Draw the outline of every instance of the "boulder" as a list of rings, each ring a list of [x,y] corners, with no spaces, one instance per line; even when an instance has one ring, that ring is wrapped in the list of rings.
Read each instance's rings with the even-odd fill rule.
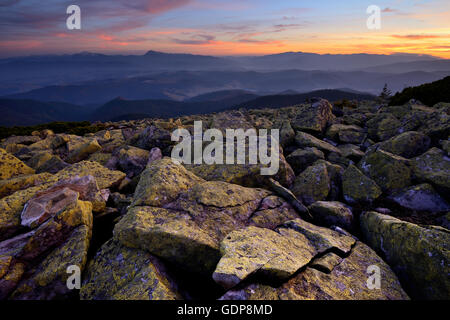
[[[388,139],[398,134],[400,129],[402,125],[400,121],[396,117],[390,113],[384,113],[377,115],[365,123],[367,124],[368,130],[369,139],[370,138],[376,141],[383,141]]]
[[[347,206],[342,203],[335,201],[318,201],[309,206],[308,208],[311,213],[316,221],[323,225],[330,227],[331,226],[338,226],[343,228],[347,230],[352,230],[353,218],[352,210]]]
[[[377,185],[375,181],[365,176],[357,167],[353,165],[349,165],[345,171],[342,177],[342,186],[343,196],[346,201],[351,204],[362,203],[370,203],[377,199],[382,193],[381,188]]]
[[[301,199],[304,204],[309,205],[316,201],[325,200],[328,196],[330,191],[331,185],[331,181],[328,172],[326,164],[322,163],[318,163],[310,166],[303,171],[300,175],[295,178],[293,185],[291,189],[295,196],[299,199]]]
[[[147,164],[149,157],[149,151],[142,149],[130,146],[125,146],[117,150],[115,154],[117,158],[117,165],[120,170],[126,173],[129,178],[139,175],[145,168]]]
[[[33,228],[41,224],[46,220],[51,217],[70,204],[79,200],[90,201],[93,207],[93,212],[99,212],[104,210],[106,206],[106,199],[103,198],[104,193],[100,192],[94,177],[89,175],[81,178],[77,176],[69,179],[59,181],[47,190],[39,192],[31,199],[27,202],[21,214],[21,225]]]
[[[220,249],[222,256],[213,274],[213,279],[226,289],[230,289],[245,279],[250,275],[267,278],[273,281],[281,281],[285,280],[310,261],[314,256],[316,252],[315,247],[301,234],[292,235],[287,232],[283,235],[269,229],[253,227],[249,227],[241,230],[231,232],[220,244]],[[289,230],[291,233],[296,231]]]
[[[250,148],[248,139],[245,140],[245,160],[243,164],[237,164],[237,157],[238,149],[236,140],[234,146],[234,163],[230,164],[226,162],[226,146],[224,143],[223,158],[222,164],[208,164],[204,163],[198,164],[185,164],[185,167],[199,177],[209,181],[222,181],[230,183],[237,184],[247,187],[269,187],[268,177],[270,177],[276,180],[286,187],[291,185],[295,177],[294,171],[286,160],[280,147],[279,154],[278,159],[272,159],[278,162],[278,171],[272,175],[261,175],[262,169],[270,166],[270,164],[265,165],[258,161],[256,164],[250,164],[250,159],[249,154],[257,151]],[[268,138],[267,145],[270,151],[272,138]],[[260,146],[261,142],[258,137],[257,142]],[[275,167],[275,163],[271,164]]]
[[[308,131],[320,133],[324,130],[329,122],[335,118],[332,112],[332,105],[328,101],[324,99],[320,99],[320,100],[311,104],[304,104],[298,106],[297,117],[291,121],[292,127],[297,131]]]
[[[21,190],[44,183],[50,179],[51,175],[50,173],[42,173],[40,174],[21,175],[13,178],[4,180],[0,180],[0,198],[7,196],[19,190]]]
[[[34,153],[32,157],[27,161],[27,165],[31,167],[36,170],[36,173],[48,172],[51,173],[56,173],[70,165],[65,162],[58,156],[53,154],[49,151],[41,151]]]
[[[324,272],[312,267],[306,267],[304,271],[300,272],[291,279],[280,286],[276,287],[272,287],[264,284],[254,283],[247,285],[244,288],[228,291],[220,300],[409,300],[408,296],[403,290],[396,276],[385,262],[372,250],[361,242],[357,242],[354,246],[349,255],[330,272]],[[380,267],[381,279],[381,289],[369,289],[367,285],[367,280],[370,275],[367,268],[374,265]]]
[[[447,201],[440,196],[430,184],[422,184],[419,185],[408,187],[397,192],[389,196],[388,199],[392,200],[398,205],[404,208],[417,211],[442,212],[450,211],[450,206]]]
[[[280,144],[283,148],[293,143],[294,141],[295,136],[295,132],[291,125],[290,121],[288,120],[282,120],[279,125],[280,135],[279,133]]]
[[[396,136],[389,139],[390,140],[385,141],[380,144],[380,149],[405,158],[411,158],[419,155],[423,153],[429,149],[430,145],[430,138],[422,133],[413,131],[409,131]]]
[[[142,250],[126,247],[116,240],[109,240],[99,250],[86,268],[85,275],[80,292],[80,298],[83,300],[178,300],[183,298],[176,284],[161,261],[147,252]]]
[[[68,289],[67,284],[68,279],[71,274],[67,272],[69,267],[76,266],[83,272],[86,263],[91,235],[91,227],[86,225],[81,225],[73,230],[69,237],[60,246],[55,249],[40,263],[35,267],[27,271],[30,276],[19,283],[15,291],[11,294],[11,299],[18,300],[48,300],[67,299],[73,296],[72,290]]]
[[[380,188],[384,191],[390,192],[396,189],[400,189],[411,185],[412,172],[409,161],[404,158],[379,149],[375,149],[368,151],[358,165],[359,169],[365,174],[375,181]]]
[[[20,175],[25,174],[33,174],[36,172],[14,156],[8,153],[3,149],[0,148],[0,180],[7,179]]]
[[[331,249],[343,252],[349,252],[355,241],[353,238],[341,235],[333,231],[315,226],[300,219],[296,219],[285,223],[274,231],[267,229],[251,227],[232,232],[221,242],[220,249],[222,256],[213,275],[213,279],[227,289],[233,287],[251,275],[270,283],[281,283],[286,280],[301,268],[307,265],[316,255]]]
[[[327,138],[337,142],[338,140],[339,142],[339,135],[341,131],[351,132],[362,132],[363,130],[362,128],[356,125],[348,125],[337,123],[332,125],[327,129],[326,134],[325,134]]]
[[[344,157],[352,160],[358,162],[365,154],[358,146],[351,144],[346,144],[338,147],[341,152],[342,157]]]
[[[0,296],[10,296],[10,299],[49,299],[66,298],[71,294],[66,285],[66,281],[69,276],[67,272],[67,266],[76,265],[82,270],[86,262],[92,227],[92,205],[88,202],[78,201],[74,203],[69,203],[51,218],[32,231],[28,233],[0,243],[0,248],[6,248],[6,256],[12,257],[9,270],[15,274],[6,274],[0,282],[14,278],[14,283],[9,282],[9,286],[0,286]],[[5,256],[5,250],[0,249],[0,256]]]
[[[315,162],[320,159],[324,159],[324,155],[323,152],[314,147],[308,147],[304,149],[298,149],[287,156],[286,160],[290,165],[294,171],[296,175],[300,174],[300,173]]]
[[[311,135],[304,132],[297,132],[295,139],[296,144],[301,148],[314,147],[325,152],[334,152],[339,154],[341,153],[339,149],[329,143],[319,139]]]
[[[75,176],[83,177],[85,176],[92,175],[97,183],[99,189],[104,189],[118,186],[123,179],[125,178],[126,174],[120,171],[111,170],[103,166],[96,162],[86,161],[81,161],[66,168],[58,172],[54,177],[58,180],[62,180],[74,177]]]
[[[127,247],[141,249],[149,252],[170,262],[177,264],[184,269],[194,272],[205,273],[211,273],[219,259],[218,243],[206,232],[192,220],[187,213],[161,208],[140,206],[132,208],[116,225],[114,231],[114,238],[118,240]]]
[[[135,206],[161,206],[175,200],[181,192],[185,191],[197,184],[205,181],[187,170],[181,165],[174,162],[169,158],[163,158],[163,159],[155,161],[149,164],[142,174],[135,192],[133,204]]]
[[[363,143],[367,136],[367,134],[361,131],[347,130],[342,130],[340,131],[339,132],[339,141],[343,143],[354,144],[359,144]]]
[[[450,190],[450,158],[441,150],[437,148],[433,148],[421,155],[411,160],[412,168],[414,175],[418,180],[431,183],[436,186],[444,188],[447,190]]]
[[[150,150],[155,147],[158,147],[163,150],[175,143],[171,141],[171,131],[167,130],[155,125],[151,125],[140,132],[136,137],[131,140],[132,145],[142,149]]]
[[[450,232],[443,228],[432,226],[420,226],[375,212],[367,212],[360,217],[362,232],[368,244],[383,256],[396,273],[410,296],[417,299],[446,300],[450,298],[450,281],[449,275],[450,247]]]
[[[162,150],[157,147],[155,147],[151,149],[149,153],[148,161],[147,165],[157,160],[163,159],[162,158]]]
[[[102,148],[96,139],[83,139],[88,141],[83,141],[83,142],[72,146],[70,143],[71,141],[68,142],[68,149],[69,153],[66,159],[67,163],[75,163],[80,161],[85,160],[92,154],[98,151]]]
[[[219,258],[219,242],[231,231],[250,225],[273,228],[286,221],[299,217],[294,208],[281,199],[262,189],[253,189],[223,182],[207,182],[184,180],[187,184],[176,186],[180,189],[172,189],[170,197],[153,196],[139,206],[135,204],[115,227],[114,236],[125,245],[146,250],[155,255],[177,264],[183,268],[194,272],[205,273],[212,272]],[[152,195],[165,193],[164,187],[160,190],[157,185],[153,185]],[[159,179],[165,173],[155,173],[152,179]],[[178,181],[182,181],[173,176]]]

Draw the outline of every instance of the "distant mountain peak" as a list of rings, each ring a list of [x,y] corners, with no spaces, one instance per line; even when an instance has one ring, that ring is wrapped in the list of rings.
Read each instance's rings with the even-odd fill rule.
[[[152,50],[147,51],[144,55],[146,56],[155,55],[162,55],[167,53],[165,53]]]
[[[73,55],[77,56],[104,56],[104,54],[92,52],[86,51],[82,51],[84,52],[80,52]]]

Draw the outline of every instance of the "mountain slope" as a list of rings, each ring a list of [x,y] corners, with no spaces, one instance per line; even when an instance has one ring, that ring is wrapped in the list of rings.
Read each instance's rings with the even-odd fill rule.
[[[416,99],[429,106],[433,106],[435,104],[439,102],[450,102],[450,75],[440,80],[433,82],[414,87],[409,87],[405,89],[401,92],[397,92],[392,98],[389,105],[399,105],[403,104],[407,102],[411,99]]]
[[[361,93],[361,94],[338,90],[333,90],[320,90],[314,91],[307,93],[291,95],[284,95],[284,94],[264,96],[251,100],[236,106],[238,108],[244,108],[249,109],[269,107],[272,108],[279,108],[293,105],[302,103],[309,99],[317,97],[321,97],[328,100],[333,101],[345,99],[350,100],[356,99],[357,100],[372,100],[376,97],[373,95]]]
[[[0,126],[27,126],[56,121],[78,121],[85,120],[91,111],[91,109],[89,108],[66,103],[56,102],[44,102],[31,100],[0,99]]]
[[[45,101],[59,101],[77,104],[103,104],[119,96],[129,100],[162,99],[183,100],[209,92],[225,90],[242,90],[256,92],[269,92],[276,93],[288,90],[294,90],[298,92],[307,92],[322,89],[349,88],[353,90],[374,94],[378,94],[386,82],[392,91],[398,91],[404,88],[438,80],[450,73],[448,72],[417,72],[401,74],[379,73],[374,73],[358,71],[349,72],[314,71],[284,70],[286,71],[265,72],[245,71],[247,72],[227,71],[189,71],[167,72],[138,77],[92,81],[77,85],[50,86],[22,93],[7,96],[7,98],[22,99],[33,99]]]

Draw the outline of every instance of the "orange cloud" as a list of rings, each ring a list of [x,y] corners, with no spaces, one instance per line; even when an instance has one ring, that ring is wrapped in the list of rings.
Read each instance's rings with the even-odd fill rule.
[[[425,39],[432,39],[445,37],[446,36],[434,35],[430,35],[422,34],[424,35],[414,34],[411,34],[407,35],[392,35],[391,37],[402,39],[418,40]]]

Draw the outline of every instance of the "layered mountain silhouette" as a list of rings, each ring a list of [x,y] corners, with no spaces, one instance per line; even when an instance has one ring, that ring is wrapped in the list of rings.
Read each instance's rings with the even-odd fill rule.
[[[319,96],[326,97],[331,100],[349,99],[364,100],[371,100],[376,97],[371,94],[350,92],[339,90],[322,90],[301,94],[284,94],[259,96],[243,90],[229,90],[210,93],[193,97],[184,101],[157,99],[131,100],[118,97],[98,107],[77,105],[58,102],[44,102],[27,99],[0,99],[0,111],[4,115],[0,120],[0,126],[30,126],[55,121],[80,121],[84,120],[95,121],[111,121],[130,120],[146,118],[168,118],[184,115],[203,114],[247,107],[260,108],[270,106],[276,108],[303,103],[308,99]]]

